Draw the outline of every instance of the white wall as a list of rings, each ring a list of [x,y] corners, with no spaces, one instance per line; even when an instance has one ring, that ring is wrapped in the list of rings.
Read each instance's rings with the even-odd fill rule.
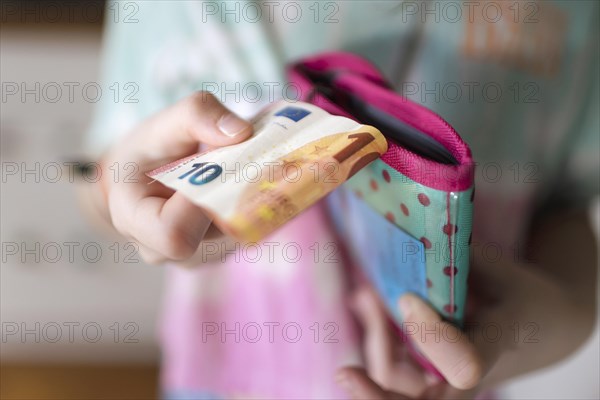
[[[80,146],[90,120],[93,104],[82,97],[81,90],[75,89],[74,102],[70,102],[65,82],[89,83],[98,81],[100,34],[90,30],[63,33],[20,31],[3,29],[0,41],[1,53],[1,77],[5,91],[7,82],[26,83],[28,88],[55,82],[66,89],[56,104],[44,100],[54,98],[56,92],[41,93],[39,104],[31,94],[23,102],[19,96],[8,96],[2,101],[1,118],[3,180],[1,190],[1,203],[3,258],[0,273],[0,306],[3,335],[1,349],[2,362],[58,360],[105,361],[140,361],[157,359],[156,328],[163,269],[138,263],[124,263],[125,252],[122,247],[116,264],[113,260],[115,253],[110,247],[114,239],[94,233],[84,220],[76,201],[76,185],[69,182],[65,170],[61,181],[52,184],[56,171],[49,163],[69,161],[81,156]],[[36,262],[34,255],[27,255],[25,263],[21,263],[20,254],[11,255],[13,242],[22,250],[22,241],[30,248],[37,242],[40,246],[40,262]],[[40,175],[6,175],[15,164],[32,169],[39,163]],[[88,258],[95,259],[97,245],[103,251],[98,262],[85,262],[82,247],[88,243],[94,244],[86,249]],[[68,254],[68,242],[78,243],[71,261]],[[138,343],[124,342],[124,336],[137,330],[133,337]],[[98,326],[103,330],[99,340],[93,344]],[[22,328],[31,329],[34,333],[21,337]],[[61,338],[53,343],[60,327]],[[56,248],[60,248],[63,254],[57,258]],[[72,344],[69,337],[70,328],[74,335]],[[83,326],[93,323],[88,326],[84,337]],[[69,328],[69,322],[80,323]],[[115,331],[120,333],[115,344]],[[46,254],[41,250],[45,244]]]

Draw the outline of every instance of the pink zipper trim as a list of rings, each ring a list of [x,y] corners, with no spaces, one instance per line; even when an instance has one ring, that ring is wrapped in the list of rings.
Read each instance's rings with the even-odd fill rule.
[[[458,165],[443,164],[430,160],[402,147],[393,141],[388,140],[388,151],[380,158],[392,168],[418,183],[442,191],[461,191],[469,189],[473,183],[474,165],[470,150],[454,129],[439,116],[430,110],[403,97],[391,90],[379,71],[368,62],[352,54],[340,53],[331,53],[306,60],[302,63],[306,67],[323,72],[334,70],[340,74],[335,80],[336,85],[349,91],[356,93],[363,99],[435,139],[447,149],[458,160]],[[312,82],[296,69],[297,64],[291,66],[288,72],[291,81],[299,86],[301,100],[310,102],[323,108],[332,114],[355,118],[317,92]]]

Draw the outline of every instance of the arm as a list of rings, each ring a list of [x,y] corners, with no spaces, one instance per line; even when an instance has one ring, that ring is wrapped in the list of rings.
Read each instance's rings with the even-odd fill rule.
[[[597,240],[591,228],[589,218],[583,211],[566,211],[548,217],[533,227],[531,243],[533,263],[529,264],[515,264],[492,266],[493,278],[508,294],[500,311],[522,326],[533,321],[532,327],[539,329],[536,335],[537,341],[525,342],[522,336],[516,342],[513,338],[484,381],[485,385],[491,385],[562,360],[583,344],[593,331],[597,313],[596,305],[598,268]]]

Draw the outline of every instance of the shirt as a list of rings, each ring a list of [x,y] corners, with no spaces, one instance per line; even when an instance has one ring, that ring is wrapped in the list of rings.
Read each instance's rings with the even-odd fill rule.
[[[103,81],[122,87],[121,98],[100,100],[90,134],[89,149],[99,153],[142,119],[196,90],[208,90],[233,110],[246,118],[277,97],[293,98],[293,88],[285,83],[285,63],[320,51],[339,50],[355,52],[376,64],[401,94],[434,110],[450,123],[470,145],[477,164],[473,251],[487,251],[493,246],[495,256],[513,260],[533,214],[548,199],[567,197],[570,206],[582,205],[598,191],[599,107],[598,2],[521,2],[389,2],[385,1],[295,2],[242,1],[238,2],[150,2],[110,3],[107,9]],[[162,377],[163,388],[175,397],[333,398],[346,396],[332,382],[336,367],[361,362],[359,332],[344,301],[348,291],[344,262],[324,211],[317,205],[268,238],[279,245],[271,258],[265,255],[268,249],[241,249],[214,268],[205,265],[191,271],[169,266],[161,340],[164,358]],[[301,256],[294,263],[282,249],[300,249]]]

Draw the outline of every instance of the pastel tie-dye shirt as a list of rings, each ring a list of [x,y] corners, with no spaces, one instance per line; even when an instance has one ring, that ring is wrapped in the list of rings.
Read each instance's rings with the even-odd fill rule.
[[[442,2],[295,2],[138,2],[127,22],[108,11],[105,41],[104,81],[136,84],[138,102],[114,102],[104,97],[99,103],[90,136],[90,148],[98,154],[139,121],[196,89],[210,90],[231,109],[247,117],[277,97],[292,96],[285,84],[284,63],[319,51],[338,50],[352,51],[374,62],[403,95],[434,110],[453,125],[471,147],[477,163],[473,245],[474,251],[492,243],[499,256],[511,259],[535,208],[550,198],[567,198],[571,206],[582,205],[598,191],[599,106],[598,91],[598,2],[534,2],[516,12],[509,2],[478,2],[474,7],[455,2],[452,10]],[[338,366],[361,363],[360,333],[345,303],[351,277],[323,207],[318,204],[274,234],[259,248],[243,248],[223,261],[189,270],[168,266],[161,338],[163,353],[162,386],[172,398],[333,398],[346,396],[334,384],[333,376]]]

